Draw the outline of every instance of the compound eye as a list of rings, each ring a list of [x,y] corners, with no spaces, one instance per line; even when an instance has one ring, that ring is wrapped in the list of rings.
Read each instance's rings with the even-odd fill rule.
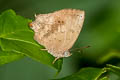
[[[69,51],[65,51],[64,53],[64,57],[68,57],[72,55]]]

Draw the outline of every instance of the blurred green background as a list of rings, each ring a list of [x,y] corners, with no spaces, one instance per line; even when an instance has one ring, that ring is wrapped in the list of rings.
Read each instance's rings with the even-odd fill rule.
[[[34,20],[34,14],[45,13],[47,13],[66,8],[70,8],[81,9],[85,11],[86,12],[84,25],[80,35],[73,48],[78,47],[86,46],[90,45],[91,47],[83,50],[83,53],[77,54],[77,53],[72,56],[68,58],[64,58],[64,62],[63,67],[61,72],[57,78],[65,77],[66,76],[78,71],[80,69],[84,67],[104,67],[106,63],[107,64],[120,65],[120,0],[0,0],[0,12],[4,11],[8,9],[12,9],[16,11],[16,13],[27,18]],[[0,80],[47,80],[54,77],[54,75],[56,71],[50,67],[48,67],[48,66],[32,60],[29,58],[25,58],[20,60],[4,65],[0,67]],[[117,78],[115,75],[111,74],[112,75],[111,80],[117,80]]]

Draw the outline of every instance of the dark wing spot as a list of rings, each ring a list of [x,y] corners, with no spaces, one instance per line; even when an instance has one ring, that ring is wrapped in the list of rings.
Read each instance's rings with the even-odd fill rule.
[[[57,23],[62,25],[63,23],[64,25],[64,21],[62,20],[58,20]]]
[[[62,22],[58,20],[58,23],[60,23]]]
[[[43,37],[47,37],[54,33],[56,31],[58,31],[58,27],[61,27],[59,26],[64,24],[64,21],[62,20],[56,20],[54,24],[51,25],[51,30],[47,31],[47,33],[43,35],[45,36]]]

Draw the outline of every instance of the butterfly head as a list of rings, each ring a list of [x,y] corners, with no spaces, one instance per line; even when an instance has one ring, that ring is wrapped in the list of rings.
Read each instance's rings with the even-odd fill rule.
[[[69,51],[65,51],[64,53],[64,57],[68,57],[72,55]]]

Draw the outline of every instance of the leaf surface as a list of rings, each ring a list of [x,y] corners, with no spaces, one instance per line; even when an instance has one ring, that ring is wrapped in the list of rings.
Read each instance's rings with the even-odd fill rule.
[[[89,68],[84,68],[82,69],[78,72],[74,74],[60,79],[55,79],[58,80],[98,80],[101,75],[107,71],[104,69],[95,68],[87,67]]]
[[[119,76],[120,76],[120,67],[109,64],[107,64],[107,69],[106,67],[107,70],[116,74]]]
[[[24,57],[24,55],[18,52],[12,51],[2,51],[0,47],[0,65],[2,65],[16,60],[20,59]]]
[[[33,38],[34,37],[34,33],[28,26],[28,25],[31,21],[31,20],[24,18],[15,14],[16,13],[12,10],[8,10],[4,12],[0,15],[0,37],[1,41],[0,43],[2,50],[7,51],[16,51],[24,54],[25,55],[30,57],[44,64],[46,64],[55,68],[59,71],[58,72],[61,70],[62,64],[62,59],[58,60],[55,64],[52,64],[52,62],[54,59],[55,58],[46,51],[42,51],[39,49],[44,48],[44,47],[36,42]]]

